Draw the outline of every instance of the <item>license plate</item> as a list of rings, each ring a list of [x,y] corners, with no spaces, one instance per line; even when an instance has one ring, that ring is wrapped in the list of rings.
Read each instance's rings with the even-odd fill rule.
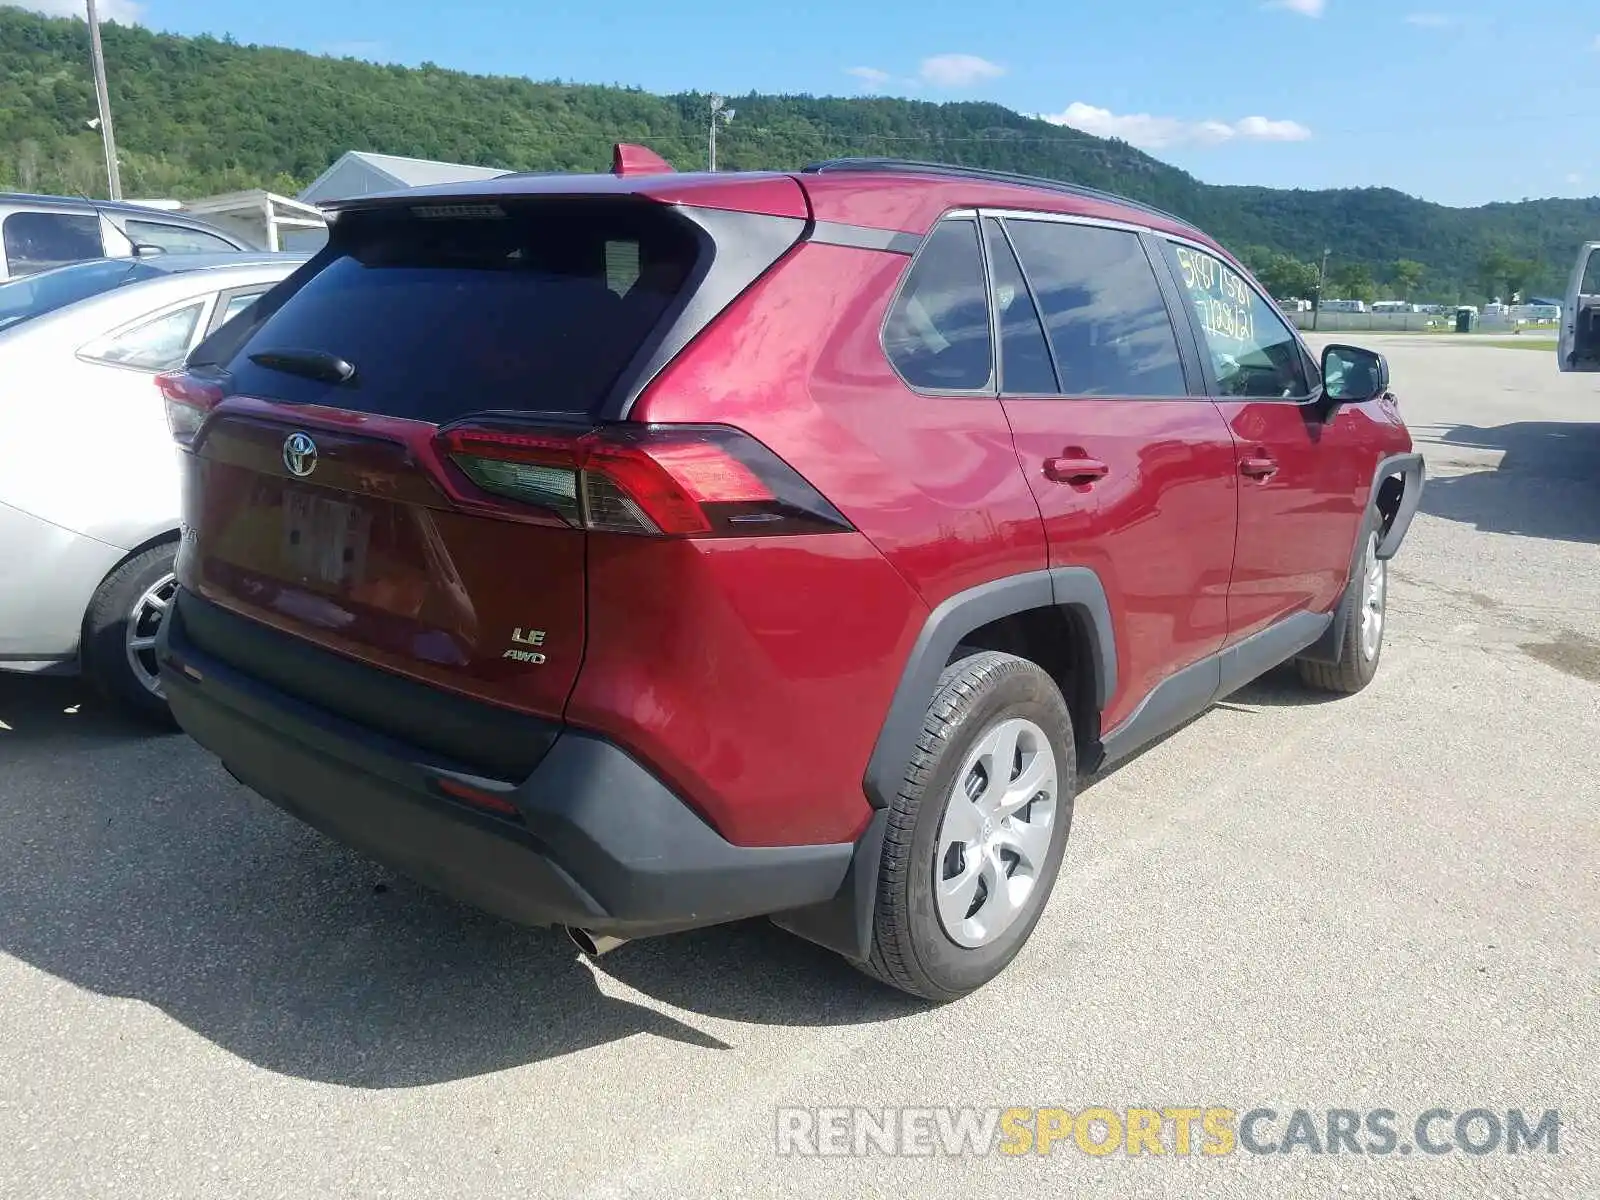
[[[329,586],[345,586],[358,582],[364,577],[371,522],[370,514],[351,504],[303,492],[288,492],[284,498],[284,555],[292,571],[304,582],[314,582]]]

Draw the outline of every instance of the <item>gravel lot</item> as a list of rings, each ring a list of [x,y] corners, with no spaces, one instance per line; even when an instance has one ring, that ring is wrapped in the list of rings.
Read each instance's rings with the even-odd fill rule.
[[[584,1196],[1022,1196],[1600,1196],[1600,604],[1600,377],[1559,376],[1551,356],[1422,338],[1367,338],[1390,352],[1397,392],[1430,467],[1425,504],[1392,574],[1391,622],[1380,679],[1359,698],[1321,703],[1276,672],[1089,788],[1080,799],[1063,879],[1030,948],[999,983],[956,1006],[928,1011],[878,988],[829,956],[758,923],[626,947],[590,967],[553,933],[517,930],[432,896],[324,840],[248,794],[183,737],[145,738],[97,709],[73,682],[0,678],[0,1195],[17,1197]],[[776,1105],[956,1105],[1395,1109],[1402,1127],[1426,1108],[1562,1111],[1559,1154],[1092,1156],[1063,1143],[1050,1157],[779,1158],[773,1145]]]

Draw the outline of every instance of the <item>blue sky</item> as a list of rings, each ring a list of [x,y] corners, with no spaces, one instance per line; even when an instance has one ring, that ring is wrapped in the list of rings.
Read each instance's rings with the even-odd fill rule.
[[[411,64],[426,60],[464,71],[635,85],[657,92],[687,89],[905,95],[931,100],[985,99],[1132,142],[1210,182],[1302,187],[1384,185],[1453,205],[1600,192],[1600,145],[1591,123],[1600,106],[1600,8],[1567,0],[1518,5],[1486,0],[1019,0],[992,6],[952,0],[810,0],[804,7],[702,0],[451,0],[99,0],[103,15],[180,33],[231,34],[239,40]],[[83,0],[23,0],[28,8],[82,12]]]

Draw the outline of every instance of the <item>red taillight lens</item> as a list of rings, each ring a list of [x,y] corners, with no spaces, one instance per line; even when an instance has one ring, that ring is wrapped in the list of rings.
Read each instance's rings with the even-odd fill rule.
[[[742,536],[847,530],[851,525],[796,472],[759,442],[737,430],[718,426],[615,425],[576,434],[503,425],[474,425],[441,431],[440,448],[472,482],[486,492],[552,510],[574,525],[592,530],[663,536]]]
[[[216,384],[180,371],[158,375],[155,382],[165,398],[167,423],[174,439],[182,446],[190,445],[208,413],[224,398],[223,388]]]

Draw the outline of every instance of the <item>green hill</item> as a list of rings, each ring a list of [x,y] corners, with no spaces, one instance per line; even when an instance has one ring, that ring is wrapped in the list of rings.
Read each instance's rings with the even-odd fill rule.
[[[292,194],[349,148],[532,170],[605,170],[614,140],[643,141],[685,169],[705,165],[705,95],[658,96],[632,89],[468,75],[428,65],[412,69],[109,25],[103,31],[126,194],[189,197],[261,185]],[[1559,291],[1578,243],[1600,235],[1600,199],[1531,201],[1455,210],[1384,189],[1309,191],[1208,185],[1133,148],[1027,117],[995,104],[753,95],[731,98],[739,116],[719,140],[719,167],[792,169],[814,159],[851,154],[916,158],[1005,169],[1081,182],[1157,204],[1198,223],[1244,255],[1276,291],[1304,291],[1309,263],[1333,248],[1330,293],[1391,292],[1400,259],[1422,265],[1398,269],[1418,298],[1475,299],[1514,284],[1535,292]],[[0,8],[0,188],[104,195],[99,136],[85,124],[95,111],[85,23]]]

